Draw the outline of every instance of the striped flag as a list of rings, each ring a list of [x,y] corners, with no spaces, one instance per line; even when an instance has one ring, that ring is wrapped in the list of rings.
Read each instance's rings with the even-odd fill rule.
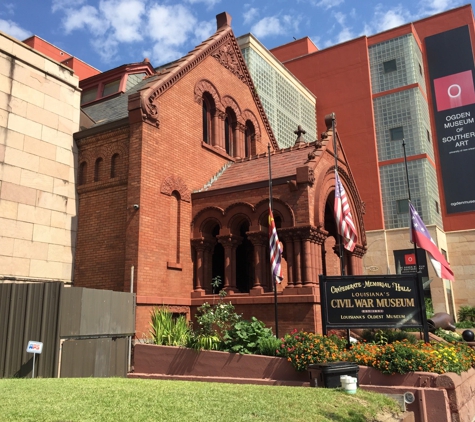
[[[454,280],[454,275],[449,264],[444,257],[431,237],[425,225],[411,202],[409,202],[411,221],[411,226],[410,238],[412,243],[414,243],[419,247],[427,252],[438,277],[450,280]]]
[[[352,252],[354,250],[357,239],[356,229],[351,215],[350,208],[344,188],[339,178],[337,170],[335,170],[335,192],[334,213],[338,232],[343,238],[343,244],[346,249]]]
[[[270,258],[274,282],[281,283],[283,279],[281,262],[282,252],[282,245],[279,240],[272,212],[272,210],[269,205],[269,231],[270,253]]]

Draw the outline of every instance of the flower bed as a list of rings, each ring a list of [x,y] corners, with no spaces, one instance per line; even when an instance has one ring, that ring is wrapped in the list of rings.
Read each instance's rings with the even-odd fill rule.
[[[406,341],[397,341],[387,344],[368,343],[364,342],[353,344],[350,349],[346,349],[346,340],[333,336],[328,337],[312,333],[294,331],[285,336],[277,355],[282,357],[286,357],[298,371],[305,371],[309,364],[342,361],[347,361],[375,368],[385,374],[404,374],[416,371],[421,371],[442,374],[449,372],[460,374],[475,366],[475,350],[463,343],[453,343],[437,342],[425,343],[421,341],[413,343]]]

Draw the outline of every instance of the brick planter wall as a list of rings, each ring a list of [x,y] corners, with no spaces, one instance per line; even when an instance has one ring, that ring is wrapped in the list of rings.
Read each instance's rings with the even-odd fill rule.
[[[215,351],[196,351],[192,349],[178,347],[137,344],[134,349],[134,373],[128,375],[132,377],[141,378],[176,379],[238,383],[302,386],[309,385],[307,372],[297,372],[286,359],[265,356],[251,355],[244,355]]]
[[[414,403],[407,405],[407,409],[414,412],[416,422],[471,422],[475,416],[475,368],[461,374],[449,373],[440,375],[426,372],[417,372],[403,375],[399,374],[391,375],[386,375],[375,369],[361,366],[359,373],[360,386],[365,389],[377,392],[393,394],[403,394],[409,391],[413,393],[416,399]]]

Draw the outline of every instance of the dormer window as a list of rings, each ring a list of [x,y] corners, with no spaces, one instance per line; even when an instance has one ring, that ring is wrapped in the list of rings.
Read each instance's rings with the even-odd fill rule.
[[[121,79],[120,79],[104,84],[102,95],[102,97],[104,97],[115,93],[119,91],[119,90]]]
[[[97,96],[97,85],[96,87],[83,91],[81,97],[81,105],[95,100]]]

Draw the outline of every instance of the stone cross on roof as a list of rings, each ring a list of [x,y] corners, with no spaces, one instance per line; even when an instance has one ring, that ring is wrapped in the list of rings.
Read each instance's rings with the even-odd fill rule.
[[[302,135],[306,134],[306,131],[302,129],[301,125],[298,125],[298,127],[296,131],[293,132],[297,135],[297,138],[294,145],[295,146],[297,146],[301,144],[305,144],[305,142]]]

